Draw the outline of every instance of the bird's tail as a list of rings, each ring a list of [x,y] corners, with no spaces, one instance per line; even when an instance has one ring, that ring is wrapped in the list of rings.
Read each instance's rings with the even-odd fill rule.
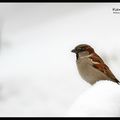
[[[116,80],[117,84],[120,85],[120,81],[118,80]]]

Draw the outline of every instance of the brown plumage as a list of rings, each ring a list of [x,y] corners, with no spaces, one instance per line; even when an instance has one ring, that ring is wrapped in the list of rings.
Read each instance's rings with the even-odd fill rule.
[[[115,76],[114,75],[109,68],[99,56],[97,55],[92,47],[86,44],[82,44],[77,46],[76,45],[75,49],[72,50],[72,52],[76,53],[76,61],[78,70],[82,78],[84,79],[91,84],[94,84],[96,81],[101,80],[110,80],[114,82],[119,83],[119,82]]]

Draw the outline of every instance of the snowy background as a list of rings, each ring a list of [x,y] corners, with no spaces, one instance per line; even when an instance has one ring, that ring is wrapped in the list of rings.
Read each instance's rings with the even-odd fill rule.
[[[75,55],[70,52],[76,45],[80,44],[85,43],[89,44],[94,47],[96,51],[104,60],[110,67],[117,78],[120,79],[119,69],[120,65],[120,14],[113,14],[112,8],[120,8],[120,3],[0,3],[0,116],[65,116],[67,111],[71,108],[71,106],[78,97],[80,95],[86,91],[90,89],[91,86],[83,80],[82,80],[77,71],[75,60]]]

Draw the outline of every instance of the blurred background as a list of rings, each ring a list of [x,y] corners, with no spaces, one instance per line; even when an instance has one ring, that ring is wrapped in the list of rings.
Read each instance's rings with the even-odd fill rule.
[[[65,116],[72,104],[77,98],[80,94],[89,89],[90,85],[80,78],[76,66],[75,59],[75,55],[70,52],[76,45],[85,43],[91,45],[99,55],[103,58],[107,65],[109,65],[115,75],[119,80],[120,76],[119,72],[120,64],[120,20],[120,13],[113,13],[113,8],[120,8],[120,3],[0,3],[0,116],[46,116],[44,117],[53,116]]]

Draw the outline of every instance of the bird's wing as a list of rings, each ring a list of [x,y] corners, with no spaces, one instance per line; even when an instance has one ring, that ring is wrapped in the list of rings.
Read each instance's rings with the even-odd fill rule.
[[[94,64],[93,67],[102,72],[108,76],[110,77],[108,78],[114,79],[112,80],[116,79],[112,72],[111,71],[108,67],[107,65],[103,64]]]
[[[94,62],[93,67],[100,71],[108,76],[109,76],[109,78],[116,81],[117,83],[118,81],[109,68],[100,57],[99,57],[96,53],[94,57],[91,56],[92,61]]]
[[[90,57],[92,61],[93,62],[97,64],[98,63],[99,64],[100,63],[104,64],[104,61],[95,53],[93,53],[91,57]]]

